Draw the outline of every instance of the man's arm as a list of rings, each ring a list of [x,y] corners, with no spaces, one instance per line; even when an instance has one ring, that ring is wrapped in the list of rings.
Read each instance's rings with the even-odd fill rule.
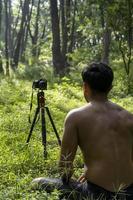
[[[73,173],[73,163],[77,149],[78,145],[77,133],[76,120],[75,114],[76,113],[72,112],[68,114],[66,118],[64,128],[64,132],[62,141],[60,157],[59,166],[62,179],[65,182],[69,182],[70,179]]]

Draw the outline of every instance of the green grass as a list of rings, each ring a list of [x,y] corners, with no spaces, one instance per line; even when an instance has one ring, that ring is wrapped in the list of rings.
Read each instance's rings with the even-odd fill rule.
[[[31,88],[32,83],[27,81],[10,80],[2,79],[0,87],[0,139],[0,199],[43,199],[49,196],[44,193],[31,192],[30,187],[30,183],[33,178],[41,176],[51,176],[58,177],[58,165],[59,149],[56,138],[50,123],[46,115],[47,134],[47,138],[48,144],[47,143],[48,156],[47,160],[43,158],[43,147],[41,143],[41,125],[39,121],[36,125],[31,138],[30,144],[26,146],[26,140],[29,132],[30,126],[28,122],[29,106],[30,102]],[[47,105],[48,105],[60,136],[62,135],[64,118],[69,110],[73,108],[81,105],[82,93],[78,92],[78,88],[69,89],[65,83],[59,86],[56,84],[54,89],[52,89],[45,91],[46,101]],[[36,90],[34,94],[32,117],[33,118],[34,113],[36,106]],[[50,199],[57,199],[55,192]]]
[[[0,83],[0,200],[16,200],[20,199],[29,200],[39,199],[37,200],[46,199],[58,199],[56,191],[50,196],[44,192],[39,192],[31,191],[30,184],[33,178],[41,176],[58,177],[58,167],[59,147],[55,136],[50,123],[46,115],[47,127],[47,142],[48,156],[47,160],[43,158],[43,148],[41,142],[41,130],[40,121],[36,125],[29,145],[26,145],[26,140],[29,132],[30,126],[28,122],[29,107],[31,91],[31,87],[32,83],[27,81],[20,81],[15,79],[9,80],[5,79],[4,80],[2,76]],[[71,84],[64,81],[59,85],[55,83],[52,89],[49,85],[49,89],[45,93],[47,105],[48,105],[54,120],[56,127],[61,137],[62,135],[63,127],[63,123],[66,115],[68,111],[75,107],[79,107],[85,103],[82,92],[81,87],[76,85]],[[113,101],[121,105],[133,113],[133,97],[130,95],[120,98],[114,89],[110,96]],[[77,169],[75,173],[75,177],[79,176],[82,170],[82,159],[79,152],[76,158],[76,165]],[[34,92],[34,102],[33,106],[32,117],[33,117],[36,106],[36,92]]]

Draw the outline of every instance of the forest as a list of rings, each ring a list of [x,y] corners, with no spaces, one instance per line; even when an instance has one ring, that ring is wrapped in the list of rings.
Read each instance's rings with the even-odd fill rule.
[[[133,113],[133,10],[133,0],[0,0],[0,138],[0,200],[23,200],[46,199],[54,200],[58,199],[58,192],[54,191],[50,196],[46,192],[32,191],[29,185],[34,178],[43,176],[58,177],[58,161],[60,149],[57,140],[47,116],[46,117],[48,158],[44,160],[43,153],[43,148],[41,140],[41,124],[39,119],[35,126],[31,140],[27,146],[26,142],[31,124],[28,123],[29,112],[32,119],[37,105],[36,90],[33,89],[33,103],[31,113],[30,112],[30,99],[33,81],[43,79],[48,80],[48,88],[45,92],[46,102],[49,108],[60,136],[62,138],[64,120],[66,115],[71,109],[79,107],[86,103],[83,96],[82,87],[81,72],[84,67],[94,62],[102,62],[108,64],[114,71],[114,76],[113,88],[109,95],[110,99]],[[82,173],[82,157],[79,149],[75,162],[76,169],[74,175],[76,179]]]

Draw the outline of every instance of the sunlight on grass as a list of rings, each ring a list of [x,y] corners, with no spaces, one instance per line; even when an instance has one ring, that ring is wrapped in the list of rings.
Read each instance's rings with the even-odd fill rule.
[[[59,149],[58,144],[50,123],[46,115],[47,125],[47,130],[48,142],[47,146],[48,154],[48,158],[46,161],[43,157],[43,148],[41,142],[41,130],[40,121],[36,125],[29,145],[26,145],[26,140],[29,132],[30,126],[28,122],[29,107],[31,91],[31,82],[25,81],[11,80],[7,80],[5,79],[1,81],[0,90],[1,94],[0,99],[0,131],[1,135],[0,146],[0,200],[7,199],[33,199],[57,199],[57,190],[50,196],[44,192],[30,191],[30,183],[33,178],[43,176],[58,177],[58,165]],[[55,86],[49,90],[45,92],[46,99],[47,105],[48,105],[60,136],[62,136],[64,119],[68,111],[74,108],[85,104],[81,88],[72,84],[71,86],[66,83],[63,83],[59,85],[55,84]],[[133,112],[133,108],[132,104],[133,98],[131,95],[121,99],[117,96],[113,96],[112,100],[117,103],[129,110]],[[76,168],[75,173],[76,178],[81,174],[83,165],[81,156],[79,150],[75,163]],[[36,91],[34,95],[32,118],[36,107]]]

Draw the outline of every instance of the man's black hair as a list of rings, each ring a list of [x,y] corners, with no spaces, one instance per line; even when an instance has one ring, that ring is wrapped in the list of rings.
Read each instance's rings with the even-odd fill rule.
[[[89,83],[88,84],[92,90],[98,92],[105,93],[109,92],[110,88],[111,90],[112,82],[114,77],[112,69],[106,64],[102,63],[92,63],[91,65],[83,69],[82,74],[82,78],[85,83]]]

